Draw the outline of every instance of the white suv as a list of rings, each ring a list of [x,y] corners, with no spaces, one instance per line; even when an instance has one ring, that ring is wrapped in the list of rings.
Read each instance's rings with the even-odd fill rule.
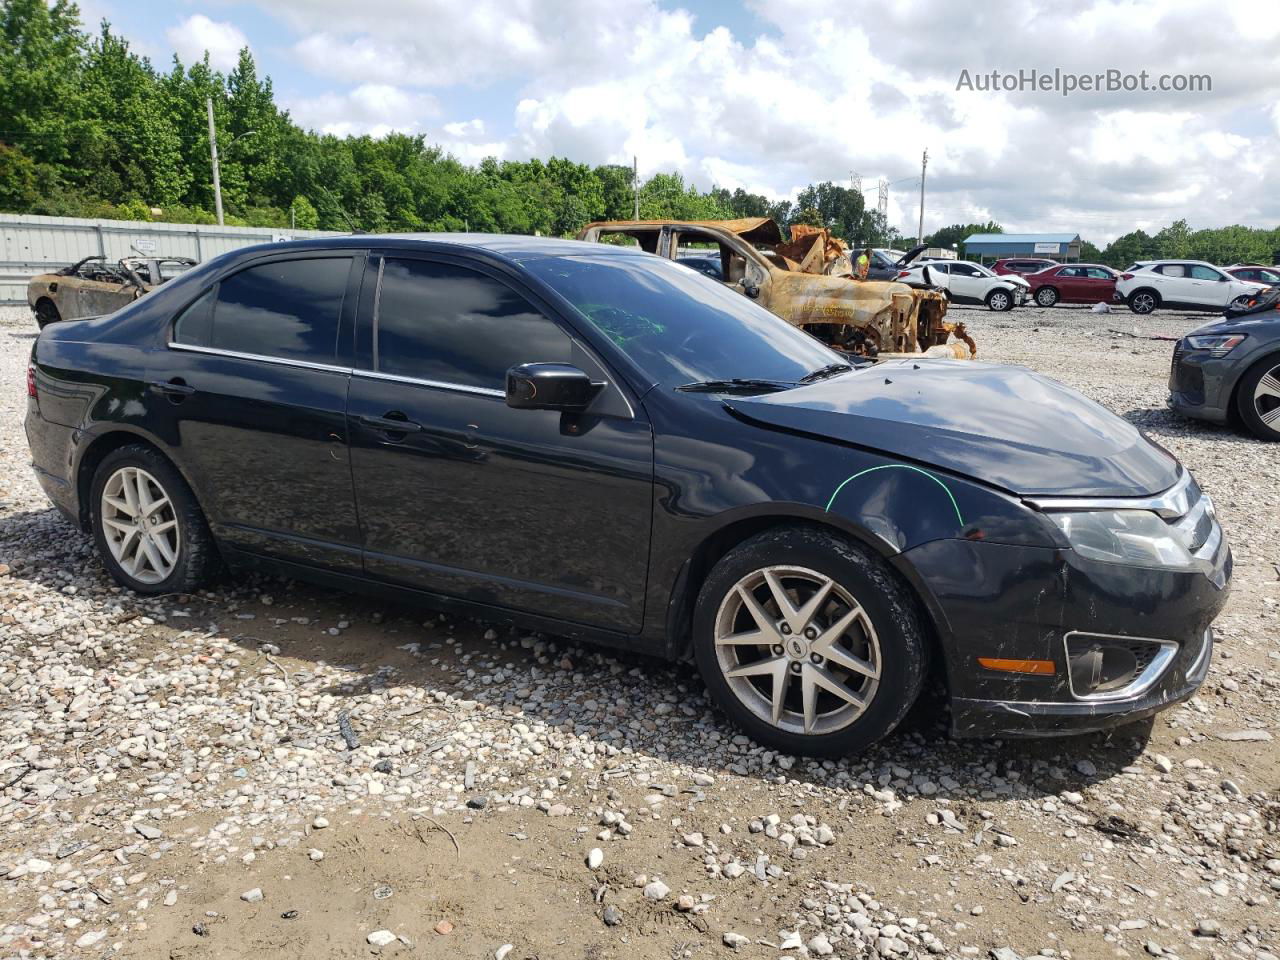
[[[1265,288],[1264,284],[1236,279],[1217,267],[1203,261],[1175,260],[1137,261],[1122,273],[1116,285],[1116,292],[1123,297],[1134,313],[1147,314],[1161,306],[1179,309],[1222,311],[1239,296],[1256,293]]]
[[[925,270],[928,270],[928,282],[945,290],[949,300],[958,303],[985,303],[991,310],[1006,311],[1025,302],[1029,294],[1029,282],[1016,274],[998,275],[984,266],[966,261],[942,260],[916,261],[898,274],[898,280],[909,283],[925,283]]]

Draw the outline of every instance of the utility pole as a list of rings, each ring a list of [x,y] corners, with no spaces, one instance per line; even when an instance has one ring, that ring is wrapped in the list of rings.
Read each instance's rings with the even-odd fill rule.
[[[928,156],[927,148],[923,151],[920,193],[920,202],[917,243],[923,243],[923,227],[925,196],[925,175],[927,167]]]
[[[216,217],[218,225],[224,225],[224,219],[222,199],[220,184],[220,176],[213,106],[211,97],[206,97],[208,125],[211,154],[213,183],[215,198]]]
[[[634,209],[633,220],[640,220],[640,202],[639,193],[640,185],[638,175],[638,157],[633,154],[633,183]]]

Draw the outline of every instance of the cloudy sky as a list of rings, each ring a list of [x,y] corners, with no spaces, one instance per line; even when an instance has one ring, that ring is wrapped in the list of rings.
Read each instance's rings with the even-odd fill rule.
[[[163,68],[175,52],[186,62],[209,52],[215,66],[226,69],[246,44],[298,123],[334,133],[419,131],[465,160],[560,155],[588,163],[639,161],[642,175],[676,169],[703,188],[715,184],[785,197],[811,182],[859,175],[873,205],[879,178],[891,181],[889,220],[914,235],[921,152],[929,149],[925,228],[995,218],[1009,230],[1078,232],[1096,242],[1184,217],[1195,227],[1236,223],[1273,227],[1280,221],[1280,40],[1280,15],[1257,2],[920,3],[907,0],[870,4],[805,0],[188,0],[80,0],[87,23],[104,17]],[[957,89],[964,70],[975,88],[980,75],[1034,70],[1047,74],[1148,73],[1152,86],[1164,75],[1209,75],[1210,92],[1081,92]]]

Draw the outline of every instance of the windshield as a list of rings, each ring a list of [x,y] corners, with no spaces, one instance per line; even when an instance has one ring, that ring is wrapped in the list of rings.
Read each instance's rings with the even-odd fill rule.
[[[839,354],[739,293],[693,271],[655,256],[578,256],[527,260],[522,265],[562,295],[649,376],[667,388],[696,382],[747,378],[794,383],[813,371],[843,361]]]

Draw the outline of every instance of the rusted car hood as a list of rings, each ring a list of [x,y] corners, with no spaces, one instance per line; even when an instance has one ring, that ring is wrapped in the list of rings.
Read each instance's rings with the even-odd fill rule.
[[[725,231],[736,234],[751,243],[774,245],[782,243],[783,239],[780,227],[771,217],[755,217],[724,220],[674,220],[668,219],[648,220],[600,221],[587,224],[577,235],[580,240],[593,228],[608,227],[611,231],[630,227],[647,226],[670,227],[692,226]]]
[[[1154,495],[1171,487],[1178,478],[1178,463],[1126,421],[1064,385],[1022,367],[941,360],[884,362],[840,377],[773,394],[726,398],[725,404],[740,417],[774,427],[825,437],[880,451],[971,477],[1020,496],[1121,496]]]

